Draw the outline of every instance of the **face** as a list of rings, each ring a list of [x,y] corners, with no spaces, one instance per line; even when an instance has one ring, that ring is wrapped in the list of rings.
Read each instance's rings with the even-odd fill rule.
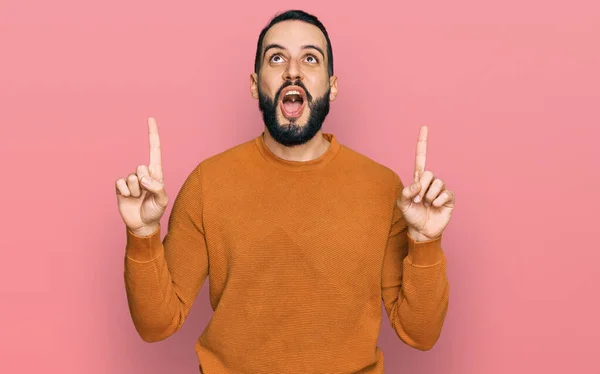
[[[313,138],[320,129],[329,111],[329,103],[337,96],[337,77],[328,75],[327,44],[325,37],[318,27],[299,21],[284,21],[273,26],[267,33],[263,41],[262,63],[259,75],[251,74],[251,91],[253,96],[259,100],[259,105],[267,130],[276,141],[286,146],[293,146],[303,144]]]

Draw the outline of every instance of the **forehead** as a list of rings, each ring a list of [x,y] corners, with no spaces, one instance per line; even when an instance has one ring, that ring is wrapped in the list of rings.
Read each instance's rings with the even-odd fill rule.
[[[292,20],[280,22],[271,27],[265,35],[263,42],[263,47],[272,44],[278,44],[287,49],[291,50],[298,49],[305,45],[314,45],[319,47],[324,50],[326,49],[327,42],[323,33],[317,26],[301,21]]]

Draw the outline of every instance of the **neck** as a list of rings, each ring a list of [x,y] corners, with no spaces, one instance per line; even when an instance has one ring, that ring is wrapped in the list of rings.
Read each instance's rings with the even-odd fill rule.
[[[304,144],[292,147],[285,146],[277,142],[270,134],[266,128],[263,134],[265,144],[271,152],[280,158],[289,161],[308,161],[316,159],[323,155],[327,150],[330,144],[328,140],[324,138],[321,129],[316,133],[314,137]]]

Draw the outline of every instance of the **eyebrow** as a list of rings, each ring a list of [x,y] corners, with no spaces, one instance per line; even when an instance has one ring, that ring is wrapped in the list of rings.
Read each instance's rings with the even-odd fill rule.
[[[313,45],[305,45],[300,48],[302,49],[313,49],[318,51],[323,57],[324,59],[325,55],[325,54],[321,48],[317,46]],[[273,43],[266,46],[263,53],[263,57],[269,49],[275,48],[284,50],[287,49],[278,44]]]

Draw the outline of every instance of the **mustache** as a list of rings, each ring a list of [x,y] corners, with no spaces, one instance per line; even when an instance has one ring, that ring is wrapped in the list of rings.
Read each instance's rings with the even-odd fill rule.
[[[312,102],[312,96],[308,90],[301,81],[297,80],[298,81],[286,81],[280,88],[277,92],[275,96],[275,102],[279,101],[280,94],[282,90],[289,86],[297,86],[301,88],[305,91],[307,98],[308,103]]]

